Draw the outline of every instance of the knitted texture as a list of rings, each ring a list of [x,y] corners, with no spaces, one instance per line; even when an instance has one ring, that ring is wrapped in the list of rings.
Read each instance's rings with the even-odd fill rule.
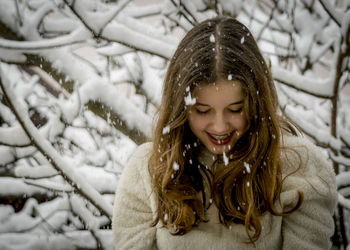
[[[295,205],[298,195],[298,189],[304,193],[304,200],[301,207],[295,212],[287,216],[274,216],[267,212],[260,218],[262,227],[261,235],[255,243],[255,248],[249,241],[243,224],[233,224],[229,227],[220,224],[217,209],[213,203],[205,214],[209,221],[202,223],[184,235],[179,236],[171,235],[168,230],[159,223],[153,228],[151,224],[155,217],[156,205],[157,203],[152,189],[150,176],[147,165],[152,144],[148,143],[139,146],[131,157],[122,174],[116,192],[112,225],[113,229],[116,250],[129,249],[233,249],[241,250],[250,249],[264,249],[268,250],[279,249],[300,249],[311,250],[330,249],[331,245],[330,239],[334,230],[333,215],[337,200],[337,196],[334,171],[320,150],[305,138],[290,136],[283,136],[283,145],[295,149],[301,157],[301,166],[298,165],[299,159],[293,151],[286,151],[281,154],[282,177],[286,177],[282,184],[280,199],[276,204],[278,210],[287,211]]]

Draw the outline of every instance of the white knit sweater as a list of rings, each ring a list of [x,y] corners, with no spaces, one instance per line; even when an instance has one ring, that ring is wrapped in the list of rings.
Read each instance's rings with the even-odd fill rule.
[[[301,168],[293,174],[297,167],[298,158],[295,154],[289,151],[281,155],[283,177],[291,173],[283,182],[280,202],[275,203],[279,210],[288,211],[296,202],[298,189],[304,193],[304,200],[301,207],[295,212],[285,217],[274,216],[267,212],[261,218],[262,232],[254,247],[248,240],[244,225],[238,224],[232,224],[229,228],[219,223],[218,210],[213,203],[205,214],[209,221],[201,224],[184,235],[180,236],[174,236],[165,228],[161,226],[160,222],[153,228],[151,224],[155,216],[156,206],[156,200],[152,188],[147,165],[152,144],[148,143],[141,145],[132,156],[124,170],[117,188],[114,205],[113,221],[112,225],[114,234],[114,238],[117,250],[126,249],[233,249],[241,250],[248,249],[289,249],[293,250],[300,249],[311,250],[330,249],[331,245],[330,239],[334,230],[334,226],[332,216],[336,205],[337,197],[334,171],[319,150],[306,139],[292,136],[285,136],[283,144],[296,150],[301,157],[302,163]],[[204,155],[200,161],[204,161],[208,167],[212,162],[211,158]]]

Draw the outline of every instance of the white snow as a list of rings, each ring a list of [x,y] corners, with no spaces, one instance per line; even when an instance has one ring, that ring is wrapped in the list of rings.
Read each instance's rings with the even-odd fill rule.
[[[211,41],[209,42],[215,43],[215,38],[213,34],[211,34],[209,40]]]
[[[171,44],[165,42],[158,39],[136,31],[125,25],[115,22],[113,22],[106,26],[102,33],[102,36],[108,37],[108,38],[119,42],[122,44],[130,44],[135,47],[137,47],[144,51],[151,52],[157,55],[167,58],[171,57],[175,50],[175,46]]]
[[[91,37],[91,34],[84,28],[79,28],[68,35],[56,38],[50,39],[45,39],[38,41],[18,41],[8,40],[0,38],[0,47],[6,49],[14,49],[24,51],[53,48],[62,46],[70,44],[82,42]]]
[[[8,79],[6,78],[2,68],[0,68],[0,71],[3,83],[3,86],[8,95],[11,100],[12,104],[16,111],[20,116],[22,118],[27,131],[29,131],[30,135],[38,146],[43,149],[45,149],[47,155],[52,159],[59,171],[65,174],[71,181],[77,185],[78,189],[82,192],[93,201],[100,206],[109,217],[112,217],[112,208],[111,204],[107,203],[99,193],[89,184],[80,176],[78,175],[73,167],[61,157],[49,142],[44,138],[42,136],[37,129],[36,129],[28,116],[28,111],[24,108],[23,101],[18,99],[12,91],[9,85],[10,83]]]
[[[5,165],[9,163],[14,161],[15,160],[15,156],[12,149],[9,147],[0,145],[0,165]]]
[[[329,134],[330,133],[324,130],[320,130],[313,122],[310,122],[301,118],[297,109],[292,107],[293,106],[287,106],[286,110],[286,114],[294,120],[298,125],[302,127],[302,129],[308,133],[313,135],[318,141],[329,145],[333,148],[337,150],[340,150],[342,143],[339,138],[335,138]]]
[[[224,165],[227,166],[229,162],[228,158],[225,153],[224,151],[223,153],[223,157]]]
[[[170,126],[168,125],[169,126],[165,126],[162,131],[162,133],[163,135],[169,133],[170,131]]]
[[[144,55],[140,53],[138,53],[139,59],[140,57],[140,61],[142,72],[142,76],[143,80],[142,84],[142,88],[147,94],[147,95],[153,102],[154,103],[159,106],[161,101],[162,84],[162,80],[157,73],[157,69],[154,67],[158,67],[164,70],[165,64],[161,65],[162,61],[159,57],[155,56],[151,57],[151,61]]]
[[[104,249],[114,249],[112,230],[100,230],[109,225],[114,194],[121,173],[128,159],[137,146],[128,136],[128,131],[124,134],[116,129],[109,115],[104,119],[87,109],[86,103],[97,101],[115,113],[128,130],[150,137],[160,100],[168,61],[185,32],[191,28],[193,23],[216,15],[215,11],[207,8],[207,2],[202,0],[182,1],[181,9],[171,1],[121,1],[75,0],[74,12],[61,1],[32,0],[28,1],[0,1],[0,21],[25,40],[18,41],[0,36],[1,81],[10,93],[11,97],[31,136],[27,135],[3,98],[0,103],[0,162],[2,174],[0,178],[0,193],[5,199],[10,196],[24,201],[24,207],[16,213],[11,205],[0,204],[0,249],[57,249],[96,248],[96,238],[100,241]],[[342,65],[337,65],[339,57],[347,48],[346,38],[350,23],[349,1],[314,1],[311,12],[304,7],[313,1],[297,2],[279,0],[277,4],[284,12],[273,12],[271,16],[267,7],[263,10],[252,1],[230,1],[218,0],[216,9],[220,14],[230,13],[247,26],[259,43],[277,86],[280,105],[288,116],[319,143],[326,146],[330,160],[339,164],[337,179],[339,205],[349,209],[350,184],[348,173],[349,163],[350,128],[348,74],[349,63],[343,58]],[[55,80],[47,69],[45,61],[37,63],[35,68],[11,66],[5,63],[23,63],[29,54],[34,54],[50,63],[64,78]],[[73,192],[79,189],[101,206],[98,210],[92,204]],[[196,101],[188,87],[184,99],[185,105],[194,105]],[[30,139],[42,147],[47,154],[46,158],[35,146],[30,146]],[[37,128],[33,126],[29,117],[43,120]],[[68,185],[61,172],[76,183],[76,188]],[[239,38],[243,45],[250,33],[242,27],[244,35]],[[69,92],[62,87],[69,79],[74,86]],[[341,74],[337,93],[332,93],[336,89],[337,69]],[[337,110],[331,105],[334,94],[338,96]],[[249,174],[252,168],[244,162],[244,171]],[[33,196],[50,199],[39,203]],[[164,126],[162,133],[170,133],[170,126]],[[215,44],[215,35],[211,34],[208,41]],[[173,170],[178,171],[181,167],[174,161]],[[228,165],[228,157],[223,153],[224,164]],[[332,127],[336,127],[335,136],[331,136]],[[332,119],[332,111],[337,113],[336,120]],[[309,61],[311,67],[303,71]],[[100,211],[105,211],[108,216],[101,215]],[[227,79],[232,80],[232,75],[228,74]],[[350,224],[346,220],[347,232]],[[345,219],[349,213],[345,209]],[[166,213],[164,220],[169,220]]]
[[[22,145],[26,145],[30,144],[30,141],[28,137],[24,131],[23,132],[23,128],[18,125],[19,126],[8,127],[2,128],[1,126],[0,131],[0,142],[9,145],[17,145],[21,146]]]
[[[58,175],[58,172],[50,165],[49,164],[45,165],[40,165],[39,167],[35,168],[32,167],[24,164],[22,165],[19,164],[15,169],[15,174],[19,177],[39,178],[47,177],[51,176]]]
[[[26,195],[30,196],[36,193],[44,193],[47,191],[43,189],[38,187],[31,186],[25,183],[24,182],[23,180],[15,178],[9,177],[2,177],[0,180],[0,194],[3,196],[10,195],[8,196],[14,195],[12,196],[21,195]]]
[[[304,90],[310,93],[317,95],[326,97],[330,97],[333,90],[333,85],[331,79],[332,77],[329,78],[324,80],[318,79],[312,79],[308,77],[302,76],[298,74],[294,73],[275,65],[270,69],[272,70],[272,74],[276,80],[287,83],[288,85],[293,86],[301,90]]]
[[[178,171],[179,170],[179,166],[177,162],[174,162],[172,167],[173,167],[174,172],[175,171]]]
[[[91,100],[104,100],[104,103],[111,107],[116,113],[120,114],[121,118],[126,121],[127,125],[132,129],[137,129],[143,132],[144,134],[149,136],[151,133],[151,118],[148,116],[134,104],[132,103],[123,95],[115,88],[109,84],[105,82],[101,82],[96,80],[86,82],[81,89],[81,102],[84,104]]]
[[[250,167],[250,165],[248,163],[244,162],[244,166],[248,174],[251,172]]]
[[[23,63],[25,62],[27,58],[25,55],[18,51],[11,51],[7,49],[4,49],[0,48],[0,58],[2,61],[9,62]]]
[[[186,97],[185,95],[184,102],[185,100],[185,105],[188,106],[195,105],[196,103],[196,98],[192,98],[191,94],[189,91]]]

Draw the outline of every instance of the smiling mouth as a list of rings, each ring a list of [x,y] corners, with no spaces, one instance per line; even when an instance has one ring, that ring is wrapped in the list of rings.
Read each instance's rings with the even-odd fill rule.
[[[233,135],[232,131],[231,133],[224,135],[219,136],[208,133],[207,133],[210,140],[213,144],[218,145],[223,145],[229,143]]]

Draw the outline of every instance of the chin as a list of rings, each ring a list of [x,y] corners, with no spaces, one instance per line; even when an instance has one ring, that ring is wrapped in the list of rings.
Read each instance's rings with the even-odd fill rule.
[[[230,151],[229,148],[229,145],[210,145],[210,147],[207,147],[210,152],[214,154],[221,154],[226,153]],[[232,147],[232,146],[230,147],[231,149]]]

